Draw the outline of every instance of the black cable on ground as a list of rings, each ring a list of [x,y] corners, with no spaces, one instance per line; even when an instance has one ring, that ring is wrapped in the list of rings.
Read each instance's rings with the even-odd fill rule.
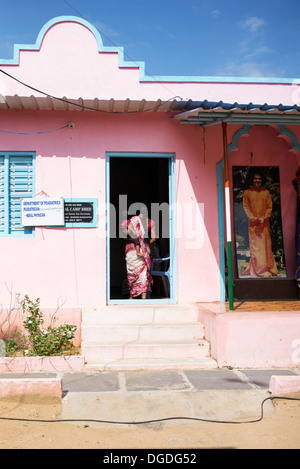
[[[166,421],[179,420],[183,420],[203,422],[207,423],[230,424],[243,424],[256,423],[261,421],[264,416],[263,411],[263,407],[266,401],[271,400],[285,400],[300,401],[300,398],[284,397],[280,396],[272,396],[263,400],[261,404],[261,416],[257,419],[246,421],[227,421],[219,420],[205,419],[194,417],[170,417],[140,421],[133,422],[133,421],[128,422],[120,421],[113,421],[97,419],[54,419],[50,420],[46,419],[32,419],[24,418],[4,417],[0,417],[0,420],[15,421],[46,423],[60,423],[75,422],[115,424],[122,425],[139,425],[155,423]]]

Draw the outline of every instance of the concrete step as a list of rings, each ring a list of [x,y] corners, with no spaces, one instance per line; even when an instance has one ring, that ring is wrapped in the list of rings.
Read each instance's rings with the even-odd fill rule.
[[[153,339],[157,341],[159,340],[163,341],[165,340],[204,339],[204,328],[203,324],[198,323],[154,324],[156,323],[144,324],[96,324],[89,322],[82,322],[81,335],[84,345],[90,342],[99,342],[99,343],[115,341],[115,340],[127,342],[129,341],[144,340],[149,340]]]
[[[261,411],[261,403],[270,396],[267,390],[249,389],[230,390],[226,389],[195,390],[195,389],[170,392],[162,391],[151,391],[143,392],[139,391],[123,392],[68,392],[63,400],[62,409],[62,419],[81,419],[80,423],[75,420],[74,424],[118,429],[133,428],[138,431],[141,427],[133,424],[137,422],[147,422],[147,429],[152,419],[154,421],[150,429],[158,431],[164,426],[184,425],[189,423],[188,419],[199,419],[221,421],[246,421],[260,418]],[[264,406],[264,415],[273,415],[275,411],[274,405],[268,400]],[[216,442],[212,439],[212,447]],[[156,419],[161,421],[155,423]]]
[[[198,307],[191,305],[186,306],[172,305],[142,306],[134,304],[130,306],[124,305],[113,305],[95,309],[83,309],[82,314],[82,323],[105,324],[136,324],[159,323],[192,323],[198,321]]]
[[[82,343],[82,354],[85,358],[86,362],[89,363],[101,360],[115,360],[139,358],[141,359],[148,358],[197,358],[210,356],[210,347],[208,342],[204,340],[166,341],[162,342],[146,341],[138,341],[126,343],[120,342],[113,342],[101,343],[97,342],[93,343]]]
[[[91,361],[85,365],[85,370],[112,371],[129,371],[152,370],[197,370],[201,369],[206,370],[214,369],[218,368],[217,362],[210,357],[201,357],[199,358],[184,358],[180,359],[176,358],[151,358],[143,359],[139,358],[133,359],[111,360],[112,361],[106,360]]]
[[[82,313],[82,354],[85,358],[87,369],[114,370],[161,369],[181,369],[185,367],[189,369],[208,369],[217,367],[216,363],[210,356],[210,345],[204,338],[204,326],[199,322],[198,307],[191,305],[184,306],[174,305],[143,305],[132,304],[128,305],[112,305],[94,309],[84,309]]]

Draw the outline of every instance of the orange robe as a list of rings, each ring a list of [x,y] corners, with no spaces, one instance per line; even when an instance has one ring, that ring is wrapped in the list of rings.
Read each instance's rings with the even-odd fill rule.
[[[272,200],[269,191],[263,188],[256,189],[250,188],[244,192],[243,199],[243,206],[249,220],[249,243],[251,259],[247,268],[241,275],[255,277],[269,277],[278,275],[278,270],[272,250],[270,231],[269,221],[272,211]],[[258,219],[263,218],[263,223]]]

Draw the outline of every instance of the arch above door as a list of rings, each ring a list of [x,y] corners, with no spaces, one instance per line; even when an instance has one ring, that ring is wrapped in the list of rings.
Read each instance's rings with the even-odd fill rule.
[[[226,280],[225,267],[226,263],[225,254],[225,228],[224,205],[224,183],[223,178],[224,158],[217,165],[217,176],[218,198],[218,216],[219,238],[219,248],[220,270],[220,301],[224,302],[226,299]],[[288,143],[288,152],[291,152],[297,159],[298,163],[300,167],[300,145],[295,134],[283,125],[264,125],[267,127],[272,127],[277,133],[276,137],[282,139]],[[233,136],[231,144],[228,145],[227,150],[227,156],[229,161],[231,153],[239,148],[239,140],[241,137],[250,135],[250,129],[257,125],[245,124],[243,127],[236,131]]]

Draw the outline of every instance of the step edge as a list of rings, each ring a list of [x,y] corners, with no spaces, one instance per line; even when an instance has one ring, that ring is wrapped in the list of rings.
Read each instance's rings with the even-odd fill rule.
[[[136,340],[130,341],[124,343],[124,341],[113,341],[103,342],[99,341],[95,342],[96,341],[84,342],[83,346],[115,346],[115,345],[125,347],[123,346],[138,345],[143,345],[147,346],[152,345],[171,345],[169,346],[178,345],[189,345],[204,346],[208,346],[209,342],[204,339],[170,340],[155,341],[151,340],[140,340]]]

